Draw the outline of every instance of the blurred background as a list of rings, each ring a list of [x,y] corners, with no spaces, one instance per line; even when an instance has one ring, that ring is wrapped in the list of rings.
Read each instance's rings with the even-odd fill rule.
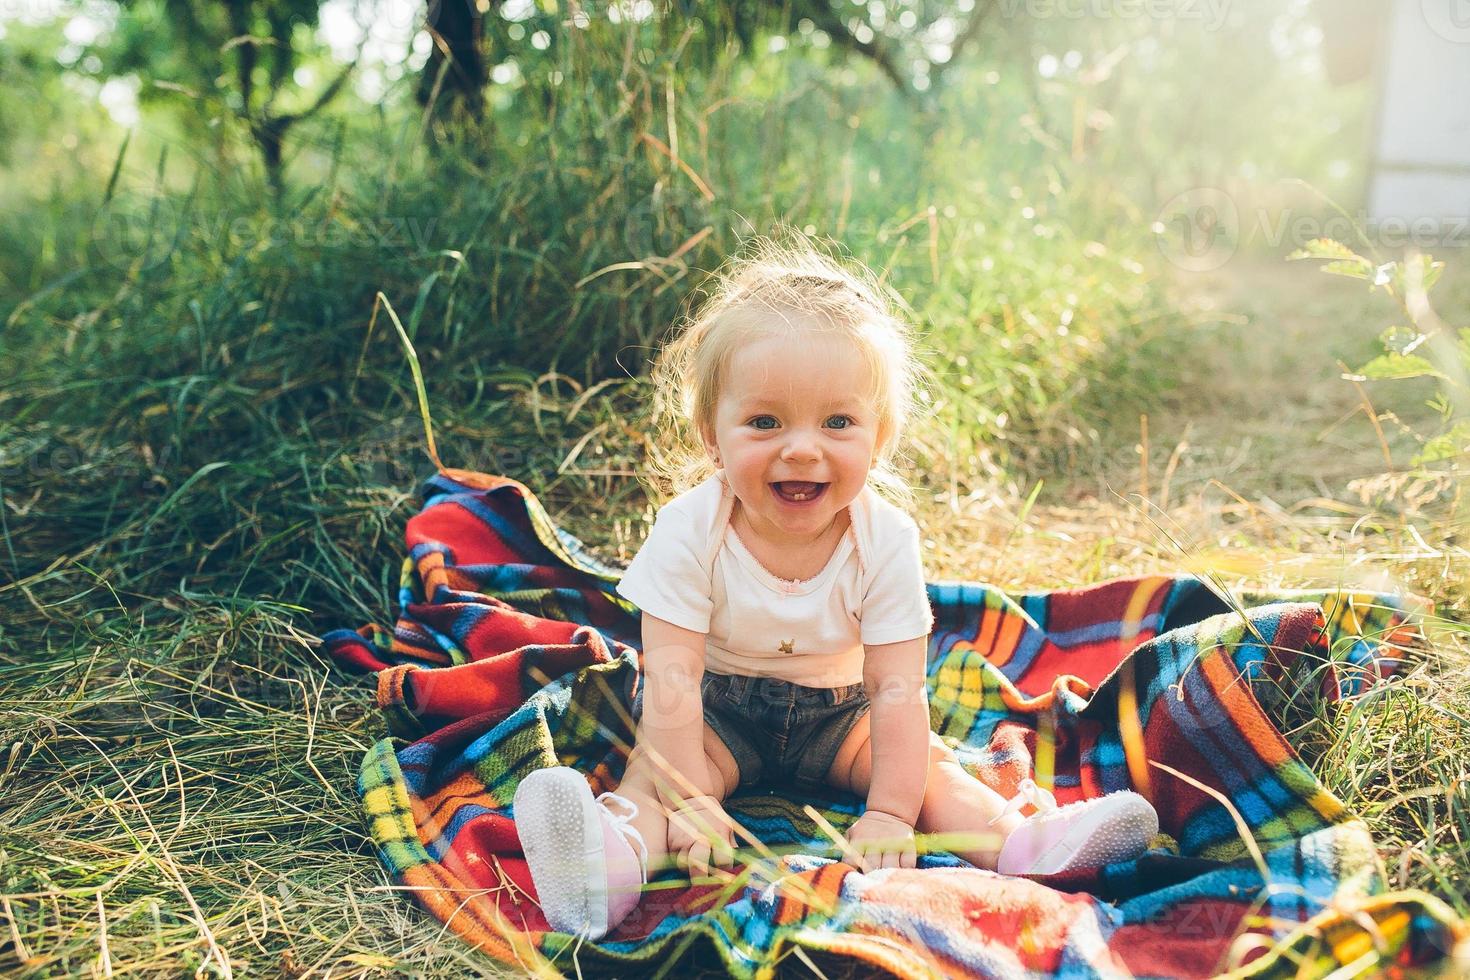
[[[536,492],[556,520],[614,563],[632,558],[663,492],[645,482],[648,359],[721,259],[781,222],[827,240],[882,273],[905,300],[936,374],[927,414],[907,450],[932,576],[1050,589],[1128,573],[1196,571],[1228,586],[1413,588],[1463,622],[1468,591],[1463,492],[1470,394],[1470,12],[1461,0],[662,0],[0,0],[0,675],[12,800],[0,821],[78,855],[58,865],[28,843],[8,880],[19,893],[78,886],[60,907],[22,897],[5,906],[15,940],[58,973],[96,956],[99,932],[122,962],[173,964],[198,936],[170,878],[127,881],[100,916],[90,891],[130,857],[87,793],[59,792],[77,772],[120,800],[125,786],[157,785],[152,761],[189,740],[210,827],[181,817],[175,866],[221,937],[243,939],[257,896],[293,910],[261,949],[371,973],[390,939],[416,969],[458,957],[385,892],[356,817],[355,766],[376,729],[362,691],[330,675],[313,639],[328,628],[389,621],[417,482],[431,471],[405,334],[415,348],[443,462],[512,476]],[[1394,885],[1430,888],[1465,914],[1470,820],[1461,761],[1470,742],[1399,737],[1466,723],[1464,659],[1351,719],[1322,704],[1294,741],[1393,850]],[[339,900],[345,889],[370,906],[363,933]],[[103,747],[116,770],[91,770]]]
[[[1030,484],[1047,475],[1138,464],[1139,415],[1150,411],[1160,466],[1185,437],[1186,399],[1204,399],[1196,426],[1220,420],[1217,386],[1254,386],[1268,441],[1314,392],[1278,390],[1365,367],[1379,354],[1442,354],[1446,388],[1465,382],[1453,332],[1407,322],[1402,260],[1418,252],[1453,260],[1470,241],[1470,108],[1451,95],[1470,83],[1470,21],[1452,0],[1272,2],[1249,0],[996,0],[670,4],[342,0],[7,1],[0,10],[0,296],[8,388],[49,440],[70,422],[90,430],[85,451],[144,447],[193,473],[229,446],[303,432],[349,444],[401,414],[407,366],[390,333],[365,338],[366,318],[378,290],[410,321],[444,418],[475,427],[499,385],[537,384],[549,398],[623,391],[716,260],[777,220],[835,240],[885,274],[906,296],[945,377],[936,413],[947,442],[915,458],[925,473],[948,461],[959,480]],[[1360,475],[1307,433],[1292,430],[1293,494]],[[1404,436],[1407,462],[1446,426],[1379,432],[1366,413],[1340,439],[1378,460]],[[487,428],[453,449],[460,464],[515,445]],[[1285,263],[1320,238],[1337,241],[1362,260],[1317,248],[1318,261]],[[560,459],[590,430],[571,415],[557,434]],[[1464,283],[1450,275],[1432,301],[1463,309]],[[625,458],[634,427],[592,443]],[[1375,365],[1372,379],[1428,367],[1417,360]],[[1342,381],[1325,385],[1348,411],[1360,401]],[[1239,435],[1217,430],[1206,440],[1217,453]],[[1319,282],[1321,264],[1358,282]]]

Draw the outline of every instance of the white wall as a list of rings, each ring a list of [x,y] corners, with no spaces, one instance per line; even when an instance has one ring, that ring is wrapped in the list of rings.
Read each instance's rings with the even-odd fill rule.
[[[1461,223],[1470,215],[1470,0],[1394,0],[1394,13],[1386,42],[1387,59],[1383,74],[1374,165],[1369,187],[1368,213],[1372,222],[1410,222],[1428,217]]]

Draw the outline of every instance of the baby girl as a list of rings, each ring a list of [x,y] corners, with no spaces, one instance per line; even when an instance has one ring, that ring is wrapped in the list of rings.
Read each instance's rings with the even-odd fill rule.
[[[916,866],[916,832],[972,842],[952,852],[981,868],[1008,874],[1045,874],[1135,858],[1157,831],[1157,815],[1141,796],[1125,791],[1061,807],[1028,779],[1013,802],[967,772],[929,724],[926,672],[931,615],[922,566],[920,531],[906,510],[910,495],[893,462],[916,405],[920,368],[909,329],[879,280],[806,244],[780,245],[761,239],[752,256],[736,259],[654,368],[655,397],[688,438],[670,467],[683,491],[666,504],[616,590],[642,611],[642,682],[632,699],[636,738],[618,792],[593,797],[584,774],[562,766],[533,772],[516,789],[513,814],[543,911],[554,930],[601,938],[636,907],[650,870],[673,865],[699,875],[734,866],[735,824],[721,804],[730,793],[756,783],[836,787],[864,797],[867,807],[846,833],[846,858],[862,871]]]

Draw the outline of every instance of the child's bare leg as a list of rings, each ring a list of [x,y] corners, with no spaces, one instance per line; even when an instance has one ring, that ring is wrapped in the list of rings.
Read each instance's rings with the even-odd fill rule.
[[[629,823],[641,833],[649,854],[648,873],[650,878],[669,865],[668,832],[669,815],[659,796],[658,787],[662,785],[671,789],[678,784],[677,778],[663,771],[641,742],[635,742],[621,782],[615,792],[638,805],[638,813]],[[739,780],[738,766],[727,748],[716,733],[706,725],[704,740],[707,766],[716,784],[711,794],[723,801]]]
[[[1005,838],[1023,819],[1020,814],[1013,813],[991,825],[989,821],[1003,811],[1007,801],[995,791],[964,770],[953,752],[936,733],[931,732],[926,790],[915,828],[918,833],[956,835],[960,841],[942,843],[943,848],[979,867],[994,870],[1001,846]],[[870,711],[856,723],[839,750],[827,778],[829,784],[865,796],[869,790],[871,773],[871,715]]]
[[[916,826],[917,832],[964,835],[975,838],[972,844],[959,843],[944,848],[978,867],[995,870],[997,857],[1005,837],[1025,819],[1018,813],[1012,813],[991,825],[990,820],[1002,812],[1007,802],[1005,798],[963,769],[952,750],[935,735],[931,735],[930,764],[925,795]]]

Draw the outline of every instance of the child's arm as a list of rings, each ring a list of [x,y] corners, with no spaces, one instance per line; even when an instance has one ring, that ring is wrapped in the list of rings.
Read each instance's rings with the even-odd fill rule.
[[[680,627],[645,612],[641,613],[645,669],[642,725],[657,771],[655,782],[661,800],[672,809],[682,799],[705,794],[722,795],[708,766],[703,737],[704,724],[701,685],[704,669],[706,634]]]
[[[854,845],[897,835],[913,836],[929,775],[929,694],[925,679],[925,660],[929,647],[928,635],[895,643],[863,646],[863,685],[872,704],[872,732],[869,743],[872,754],[872,773],[867,790],[867,811],[853,828]],[[913,867],[913,853],[909,842],[905,854],[873,855],[873,867]]]
[[[864,685],[871,704],[871,772],[867,808],[895,817],[912,827],[917,820],[926,791],[930,730],[925,671],[928,635],[894,643],[865,646]]]

